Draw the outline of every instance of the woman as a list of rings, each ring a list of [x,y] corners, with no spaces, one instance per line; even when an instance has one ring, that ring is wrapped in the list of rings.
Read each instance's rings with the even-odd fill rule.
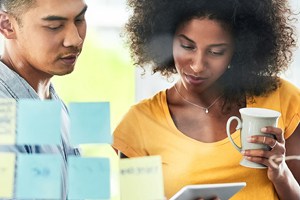
[[[140,66],[153,65],[153,73],[158,72],[166,76],[178,73],[180,79],[173,87],[160,92],[150,99],[146,99],[131,108],[114,132],[114,147],[127,157],[161,155],[162,159],[166,198],[169,198],[185,185],[247,181],[247,186],[231,199],[300,199],[300,163],[292,161],[278,163],[279,169],[270,164],[269,158],[274,155],[281,157],[300,154],[300,150],[297,146],[300,142],[300,90],[290,83],[279,78],[279,73],[287,68],[292,56],[292,50],[295,45],[294,28],[290,25],[291,13],[286,1],[258,0],[249,1],[245,0],[155,0],[149,1],[129,0],[129,4],[133,9],[133,14],[126,26],[126,33],[134,61]],[[262,132],[273,134],[275,139],[256,136],[248,139],[254,143],[263,143],[271,147],[271,151],[259,150],[246,150],[241,156],[230,143],[226,135],[226,122],[231,115],[240,116],[239,109],[245,107],[259,107],[272,109],[281,112],[278,128],[270,127],[262,128]],[[266,165],[267,169],[254,169],[238,165],[244,155],[248,160]],[[232,134],[236,141],[240,140],[237,132]],[[233,126],[231,132],[235,132]]]

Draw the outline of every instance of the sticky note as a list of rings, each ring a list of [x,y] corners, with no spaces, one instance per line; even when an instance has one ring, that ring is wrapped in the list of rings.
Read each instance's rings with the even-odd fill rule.
[[[122,159],[120,161],[120,189],[121,199],[139,200],[143,199],[144,200],[164,200],[164,191],[163,182],[162,169],[161,158],[158,156],[150,156],[148,157],[142,157]]]
[[[13,198],[14,181],[15,165],[15,154],[11,153],[0,153],[0,195],[0,199],[4,198],[11,199]]]
[[[101,143],[112,144],[112,137],[110,129],[110,108],[108,102],[84,102],[80,103],[69,103],[70,125],[70,144],[75,145],[93,143]]]
[[[17,126],[17,144],[46,145],[56,145],[60,144],[61,140],[61,113],[62,111],[61,102],[52,100],[47,100],[43,101],[35,100],[24,99],[19,101],[18,107]]]
[[[97,199],[106,200],[110,199],[110,163],[108,158],[85,157],[78,157],[70,156],[68,159],[68,174],[69,180],[68,178],[69,187],[68,200],[92,199]]]
[[[16,195],[17,199],[44,199],[59,200],[61,199],[62,175],[62,156],[54,154],[47,155],[39,154],[18,154],[17,161]]]
[[[16,101],[13,99],[0,99],[0,145],[11,145],[15,144],[16,138]]]

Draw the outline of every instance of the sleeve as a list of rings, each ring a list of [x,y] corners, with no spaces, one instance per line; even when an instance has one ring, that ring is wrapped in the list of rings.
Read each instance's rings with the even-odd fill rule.
[[[139,112],[135,107],[131,107],[130,109],[121,121],[114,131],[113,136],[113,144],[112,146],[116,149],[120,151],[128,157],[132,157],[145,156],[147,154],[144,147],[144,143],[142,135],[142,131],[140,127],[142,127],[141,122],[142,120],[138,117],[142,115]]]
[[[300,89],[288,82],[283,80],[280,89],[280,102],[281,112],[283,116],[282,117],[284,121],[285,131],[285,139],[286,139],[291,136],[299,124],[300,120]]]

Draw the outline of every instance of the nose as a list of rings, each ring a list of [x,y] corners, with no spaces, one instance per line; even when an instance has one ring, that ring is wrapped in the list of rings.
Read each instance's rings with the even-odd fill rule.
[[[69,28],[66,32],[65,38],[63,44],[66,47],[78,47],[82,45],[84,40],[84,37],[76,26],[77,25],[73,25],[69,27]]]
[[[199,73],[203,71],[204,69],[205,71],[206,65],[205,56],[201,53],[200,53],[196,55],[195,56],[192,61],[190,65],[191,69],[196,73]]]

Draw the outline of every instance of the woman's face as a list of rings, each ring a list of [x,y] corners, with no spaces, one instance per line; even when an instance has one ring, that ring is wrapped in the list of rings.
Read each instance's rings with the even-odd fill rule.
[[[220,22],[215,20],[211,20],[206,18],[195,18],[179,26],[175,34],[173,44],[173,53],[175,66],[181,78],[181,80],[186,90],[200,93],[206,90],[215,83],[218,78],[228,69],[234,50],[234,43],[232,34],[229,28]]]

